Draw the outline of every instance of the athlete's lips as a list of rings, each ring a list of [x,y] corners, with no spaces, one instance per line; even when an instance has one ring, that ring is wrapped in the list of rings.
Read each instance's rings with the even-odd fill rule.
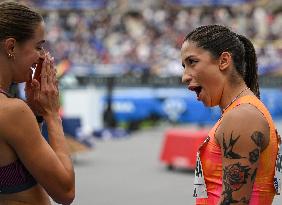
[[[194,91],[196,92],[197,96],[198,98],[199,96],[199,95],[202,89],[202,87],[198,85],[189,85],[188,88],[189,90]]]

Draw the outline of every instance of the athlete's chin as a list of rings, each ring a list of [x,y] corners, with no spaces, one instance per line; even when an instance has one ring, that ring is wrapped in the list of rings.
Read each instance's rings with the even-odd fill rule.
[[[211,106],[210,102],[211,102],[206,96],[202,94],[202,92],[198,95],[197,96],[197,100],[202,102],[204,105],[204,106],[209,107]]]
[[[205,107],[213,107],[218,105],[215,103],[213,103],[209,100],[207,100],[203,99],[202,102],[203,103]]]

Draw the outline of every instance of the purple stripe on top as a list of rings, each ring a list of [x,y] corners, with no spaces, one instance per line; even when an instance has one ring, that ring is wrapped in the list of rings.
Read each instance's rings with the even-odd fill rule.
[[[10,164],[3,167],[0,167],[0,187],[14,186],[25,183],[27,182],[28,178],[30,175],[26,169],[23,165],[19,160],[16,160],[16,161]]]

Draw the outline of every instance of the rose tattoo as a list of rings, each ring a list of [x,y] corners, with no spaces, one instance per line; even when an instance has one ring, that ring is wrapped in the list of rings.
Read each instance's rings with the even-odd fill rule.
[[[224,168],[224,175],[223,177],[225,186],[228,186],[228,190],[229,188],[233,191],[236,191],[240,189],[243,185],[247,183],[247,179],[250,174],[249,173],[250,168],[247,167],[249,166],[241,166],[240,162],[235,164],[232,164]]]

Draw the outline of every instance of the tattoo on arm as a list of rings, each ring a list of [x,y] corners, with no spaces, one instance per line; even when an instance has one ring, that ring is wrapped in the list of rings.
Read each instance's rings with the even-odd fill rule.
[[[223,145],[224,157],[230,159],[239,159],[246,158],[234,152],[233,151],[234,146],[236,142],[237,142],[240,137],[239,135],[237,138],[233,139],[233,135],[232,137],[233,131],[231,134],[231,137],[228,145],[227,146],[224,136],[224,132],[223,135]]]
[[[223,133],[222,145],[223,153],[223,157],[227,159],[240,159],[247,158],[250,163],[249,166],[245,166],[238,162],[223,167],[223,178],[224,190],[222,194],[222,198],[221,205],[229,205],[239,203],[249,204],[250,196],[243,196],[240,198],[234,198],[233,193],[241,189],[242,187],[250,182],[252,185],[256,177],[257,172],[257,168],[253,169],[252,170],[251,165],[255,163],[259,160],[260,152],[262,147],[264,135],[260,131],[255,131],[251,136],[252,141],[255,143],[256,147],[249,152],[249,156],[247,157],[242,156],[240,153],[233,151],[235,145],[237,146],[239,145],[238,141],[241,135],[234,137],[232,131],[229,141],[225,138]]]
[[[250,174],[249,175],[250,168],[247,166],[242,166],[241,163],[237,162],[239,163],[229,165],[224,168],[223,173],[224,171],[223,181],[225,185],[228,189],[231,189],[232,191],[236,191],[240,189],[243,185],[247,183],[247,180]]]
[[[251,138],[258,148],[256,148],[252,151],[249,154],[249,161],[253,164],[258,161],[260,154],[260,150],[262,149],[263,139],[264,136],[263,133],[259,132],[260,131],[255,131],[251,136]]]
[[[254,181],[256,176],[257,170],[257,168],[256,168],[253,173],[251,177],[251,181]]]
[[[259,149],[257,148],[255,149],[249,153],[249,161],[253,164],[258,161],[260,153]]]
[[[222,193],[223,197],[223,202],[222,200],[221,205],[229,205],[233,203],[243,202],[244,203],[248,204],[249,200],[245,197],[243,197],[239,200],[237,200],[233,199],[232,194],[235,191],[239,190],[243,185],[247,183],[247,180],[250,174],[249,175],[250,168],[247,166],[243,166],[238,162],[239,163],[229,165],[224,168],[223,173],[223,182],[225,187],[225,191]]]
[[[256,145],[260,148],[262,148],[263,140],[264,136],[262,132],[256,131],[251,135],[251,138]]]

